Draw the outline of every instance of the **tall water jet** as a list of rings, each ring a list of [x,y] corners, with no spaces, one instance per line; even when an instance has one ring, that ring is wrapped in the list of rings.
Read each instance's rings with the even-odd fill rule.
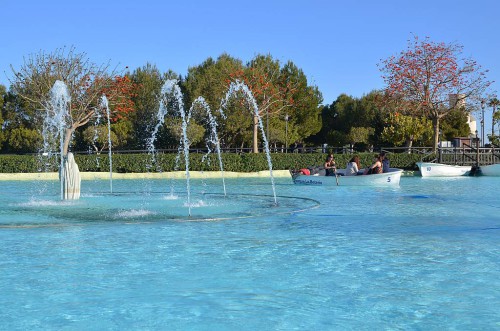
[[[151,165],[147,164],[146,167],[149,170],[156,162],[156,153],[155,142],[157,138],[157,135],[160,129],[163,125],[166,117],[168,113],[168,109],[167,104],[163,102],[163,86],[162,89],[162,95],[160,98],[159,107],[156,118],[156,124],[152,131],[151,137],[147,139],[146,144],[147,151],[151,158]],[[174,171],[177,170],[178,163],[179,159],[179,151],[182,151],[181,146],[179,146],[178,151],[175,162]],[[174,194],[173,189],[173,183],[171,183],[171,196],[173,197]],[[162,170],[157,164],[156,171],[161,172]]]
[[[156,137],[160,128],[163,124],[170,108],[175,108],[182,119],[182,132],[179,143],[178,152],[175,162],[174,170],[177,171],[181,153],[184,153],[186,172],[187,204],[189,208],[189,216],[191,216],[190,180],[189,167],[189,149],[190,143],[187,134],[187,127],[191,118],[191,114],[195,106],[199,105],[206,111],[210,128],[210,133],[207,145],[209,155],[211,150],[208,144],[214,145],[217,151],[224,191],[224,196],[226,196],[226,191],[222,160],[220,148],[220,143],[217,133],[217,122],[204,98],[200,96],[195,100],[187,113],[185,113],[182,92],[177,84],[177,80],[167,80],[163,86],[161,92],[162,99],[160,105],[157,115],[157,123],[153,130],[152,135],[146,142],[148,151],[152,156],[152,162],[156,162],[156,154],[154,144]],[[222,118],[226,118],[222,109],[226,107],[230,99],[236,92],[241,91],[249,103],[255,116],[258,120],[258,124],[264,141],[263,145],[265,149],[270,175],[275,206],[277,202],[271,157],[267,139],[265,134],[261,118],[258,112],[258,107],[252,93],[246,85],[239,81],[231,83],[225,97],[221,102],[219,111]],[[171,187],[171,193],[173,196],[173,184]],[[205,154],[204,158],[209,157]]]
[[[71,123],[69,117],[69,109],[71,101],[70,94],[64,82],[57,80],[50,91],[50,99],[46,107],[46,114],[43,125],[42,134],[44,139],[43,154],[49,157],[53,154],[59,154],[60,158],[59,170],[60,182],[61,199],[78,199],[80,195],[80,177],[78,167],[74,160],[73,155],[65,155],[65,143],[65,139],[71,139],[69,134],[70,130],[68,127]],[[54,145],[58,140],[59,146],[59,152]]]
[[[224,196],[226,196],[226,190],[223,165],[220,147],[220,142],[218,138],[217,129],[217,122],[211,111],[210,107],[204,98],[200,96],[194,101],[192,106],[189,111],[190,115],[195,105],[199,104],[206,111],[208,118],[208,123],[210,127],[210,134],[208,138],[207,145],[208,153],[202,159],[207,159],[209,154],[211,153],[211,149],[209,145],[211,144],[215,146],[218,158],[221,175],[223,186]],[[223,119],[225,115],[222,110],[223,109],[218,109]]]
[[[108,137],[108,147],[109,169],[110,189],[110,193],[113,193],[113,189],[112,168],[112,149],[111,132],[110,113],[108,100],[104,94],[103,94],[100,100],[100,104],[101,108],[106,110],[107,117]]]
[[[148,152],[151,156],[153,164],[154,163],[156,162],[156,151],[154,143],[155,143],[159,129],[163,126],[165,119],[166,116],[168,112],[168,108],[160,99],[160,103],[157,115],[157,121],[152,133],[151,137],[146,141],[146,147],[148,151]],[[162,89],[162,95],[163,93],[163,87]]]
[[[233,94],[239,91],[243,92],[244,96],[250,104],[255,116],[258,118],[258,123],[261,133],[268,163],[270,174],[275,205],[277,201],[275,189],[275,185],[273,173],[271,157],[268,143],[261,118],[258,112],[258,107],[254,97],[250,90],[242,81],[237,80],[233,82],[232,81],[225,97],[221,103],[221,108],[225,108],[228,102]]]
[[[99,152],[97,147],[97,143],[99,139],[99,128],[101,121],[101,114],[98,110],[96,113],[96,118],[94,122],[94,134],[92,144],[89,148],[89,154],[93,154],[92,147],[95,149],[95,153],[97,154],[96,158],[96,162],[97,168],[100,168]]]
[[[152,154],[152,161],[155,162],[155,152],[154,143],[159,129],[163,124],[168,111],[169,106],[177,109],[177,114],[180,115],[182,122],[182,132],[179,150],[183,151],[185,162],[186,179],[187,203],[189,216],[191,216],[190,177],[189,170],[189,140],[187,136],[187,128],[190,117],[190,113],[186,114],[181,91],[175,79],[170,79],[165,82],[161,90],[161,96],[160,107],[157,116],[158,121],[153,131],[150,139],[148,139],[147,144],[148,151]]]
[[[189,113],[187,117],[184,109],[184,105],[182,97],[182,92],[177,84],[177,80],[167,80],[162,89],[162,94],[164,98],[164,101],[167,105],[171,97],[173,97],[173,101],[175,105],[177,105],[178,114],[180,114],[182,121],[182,144],[184,153],[185,163],[186,180],[187,198],[187,203],[189,211],[189,216],[191,216],[190,184],[189,161],[189,147],[190,143],[187,134],[187,127],[190,117]]]

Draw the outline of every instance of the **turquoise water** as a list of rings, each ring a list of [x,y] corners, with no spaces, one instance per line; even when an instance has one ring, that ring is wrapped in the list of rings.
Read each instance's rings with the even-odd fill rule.
[[[226,179],[228,197],[223,197],[220,181],[193,180],[192,216],[188,217],[183,182],[175,182],[174,194],[170,195],[170,182],[134,180],[113,180],[114,194],[105,193],[110,185],[104,181],[84,181],[81,200],[70,202],[58,201],[59,188],[56,182],[0,182],[0,308],[0,330],[366,330],[397,329],[436,330],[440,329],[477,330],[500,329],[500,200],[498,196],[500,179],[491,177],[440,179],[403,178],[399,188],[321,187],[294,186],[289,179],[277,179],[278,206],[274,206],[269,179]]]

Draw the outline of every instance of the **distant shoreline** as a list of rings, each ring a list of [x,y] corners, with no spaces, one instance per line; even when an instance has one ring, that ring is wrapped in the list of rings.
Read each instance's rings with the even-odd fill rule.
[[[112,179],[169,179],[173,178],[178,179],[183,179],[187,177],[185,171],[178,171],[174,172],[152,173],[112,173]],[[58,180],[58,172],[51,172],[49,173],[0,173],[0,181],[19,180]],[[269,177],[269,170],[248,173],[224,171],[224,178],[241,178],[264,177]],[[82,180],[106,180],[110,178],[110,172],[81,172],[80,174]],[[221,178],[221,171],[215,171],[201,172],[199,171],[190,171],[190,178],[196,179]],[[290,177],[290,174],[288,170],[273,170],[273,176],[277,178],[283,178]],[[403,171],[403,177],[415,176],[419,175],[419,171]]]

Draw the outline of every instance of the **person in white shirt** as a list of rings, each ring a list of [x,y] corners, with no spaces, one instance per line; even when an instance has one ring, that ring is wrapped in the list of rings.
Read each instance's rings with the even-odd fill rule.
[[[350,161],[348,162],[346,167],[345,174],[347,176],[357,175],[360,168],[360,165],[359,156],[355,155],[357,156],[352,157]]]

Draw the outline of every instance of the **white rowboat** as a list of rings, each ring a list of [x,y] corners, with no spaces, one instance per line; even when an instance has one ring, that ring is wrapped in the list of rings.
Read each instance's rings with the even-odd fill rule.
[[[460,176],[469,175],[471,170],[471,166],[463,166],[442,164],[438,163],[424,162],[417,162],[417,166],[419,167],[422,177],[453,177]]]
[[[345,176],[345,169],[337,169],[337,176],[311,175],[305,175],[300,172],[291,172],[290,170],[294,184],[309,185],[336,186],[399,186],[401,175],[403,171],[402,169],[394,168],[390,168],[387,173],[365,175]]]

